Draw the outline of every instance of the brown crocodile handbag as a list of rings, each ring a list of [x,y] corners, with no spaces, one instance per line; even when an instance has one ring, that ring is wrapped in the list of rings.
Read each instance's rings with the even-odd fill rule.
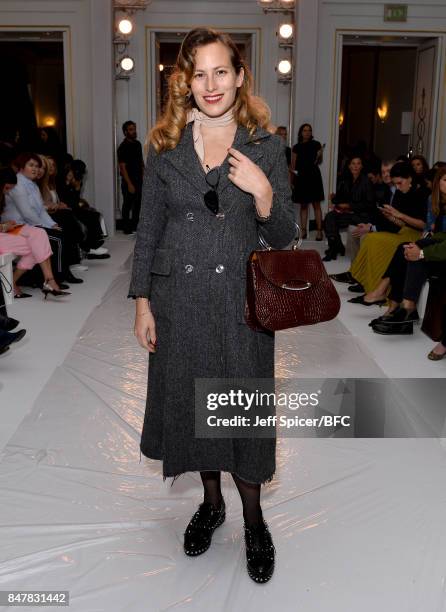
[[[298,243],[290,250],[274,250],[260,239],[261,243],[267,246],[267,250],[257,250],[252,252],[247,263],[247,286],[245,312],[245,321],[254,330],[275,331],[327,321],[336,317],[340,308],[339,296],[326,271],[318,252],[314,250],[298,250]]]

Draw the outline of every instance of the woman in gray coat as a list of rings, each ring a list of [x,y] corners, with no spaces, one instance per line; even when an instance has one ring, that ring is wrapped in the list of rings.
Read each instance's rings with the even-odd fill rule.
[[[267,582],[274,570],[274,547],[260,507],[260,485],[271,480],[275,471],[275,438],[195,438],[195,381],[199,379],[274,378],[274,333],[251,331],[244,319],[246,268],[249,253],[257,248],[259,233],[273,248],[282,248],[291,242],[295,234],[294,217],[284,145],[280,137],[272,135],[269,109],[263,101],[251,94],[252,78],[230,36],[207,29],[195,29],[184,38],[171,79],[165,114],[152,131],[144,179],[141,217],[137,233],[129,297],[136,298],[135,334],[140,344],[150,352],[148,394],[140,449],[145,456],[163,461],[163,477],[175,477],[187,471],[200,471],[204,489],[204,499],[185,531],[184,548],[187,555],[201,554],[210,546],[213,530],[225,520],[225,506],[220,487],[220,471],[230,471],[242,499],[248,572],[256,582]]]

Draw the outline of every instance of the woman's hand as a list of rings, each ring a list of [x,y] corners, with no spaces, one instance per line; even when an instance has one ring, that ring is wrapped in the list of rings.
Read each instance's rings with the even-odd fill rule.
[[[420,252],[421,250],[416,243],[410,243],[406,245],[404,245],[404,255],[407,261],[418,261],[420,258]]]
[[[381,210],[382,210],[383,214],[388,218],[393,217],[397,219],[401,219],[401,213],[395,208],[389,204],[384,204]]]
[[[11,221],[5,221],[1,226],[0,225],[2,232],[6,233],[15,228],[21,224],[17,224],[15,221],[9,220]]]
[[[372,224],[370,223],[361,223],[356,226],[354,230],[352,230],[351,235],[356,238],[359,238],[364,235],[370,232],[371,230]]]
[[[152,353],[156,352],[156,341],[157,343],[155,320],[149,306],[140,312],[137,311],[135,317],[134,333],[141,347]]]
[[[253,195],[257,199],[262,200],[271,193],[272,197],[272,187],[267,177],[258,165],[253,162],[246,156],[234,148],[227,149],[230,155],[228,160],[230,165],[229,178],[235,185],[244,191]]]

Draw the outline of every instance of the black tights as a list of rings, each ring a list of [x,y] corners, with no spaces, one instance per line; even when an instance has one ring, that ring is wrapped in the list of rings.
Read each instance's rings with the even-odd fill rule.
[[[245,524],[249,526],[257,525],[261,523],[263,518],[260,503],[260,493],[261,485],[249,483],[241,479],[232,472],[232,476],[240,495],[243,507],[243,513]],[[217,471],[204,471],[200,473],[204,489],[204,501],[210,503],[216,507],[220,506],[222,501],[221,484],[221,472]]]

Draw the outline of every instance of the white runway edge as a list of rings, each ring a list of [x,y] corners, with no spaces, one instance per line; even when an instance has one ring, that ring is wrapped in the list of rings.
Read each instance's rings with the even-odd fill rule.
[[[0,589],[53,589],[70,591],[70,610],[78,612],[146,612],[171,610],[268,612],[272,610],[315,612],[443,612],[446,608],[445,580],[446,554],[446,494],[444,483],[446,460],[443,448],[437,439],[278,439],[278,469],[274,481],[262,488],[263,507],[277,550],[276,572],[267,585],[255,585],[246,574],[240,501],[229,474],[223,474],[223,492],[227,505],[227,521],[215,532],[211,548],[200,558],[187,558],[182,549],[182,533],[201,499],[200,474],[190,473],[179,478],[172,487],[162,480],[160,462],[140,460],[139,443],[146,394],[147,356],[136,344],[132,333],[133,303],[126,298],[129,269],[118,274],[97,308],[93,310],[69,354],[51,376],[32,408],[4,449],[0,464],[0,539]],[[277,334],[277,377],[384,376],[364,344],[338,321]]]

